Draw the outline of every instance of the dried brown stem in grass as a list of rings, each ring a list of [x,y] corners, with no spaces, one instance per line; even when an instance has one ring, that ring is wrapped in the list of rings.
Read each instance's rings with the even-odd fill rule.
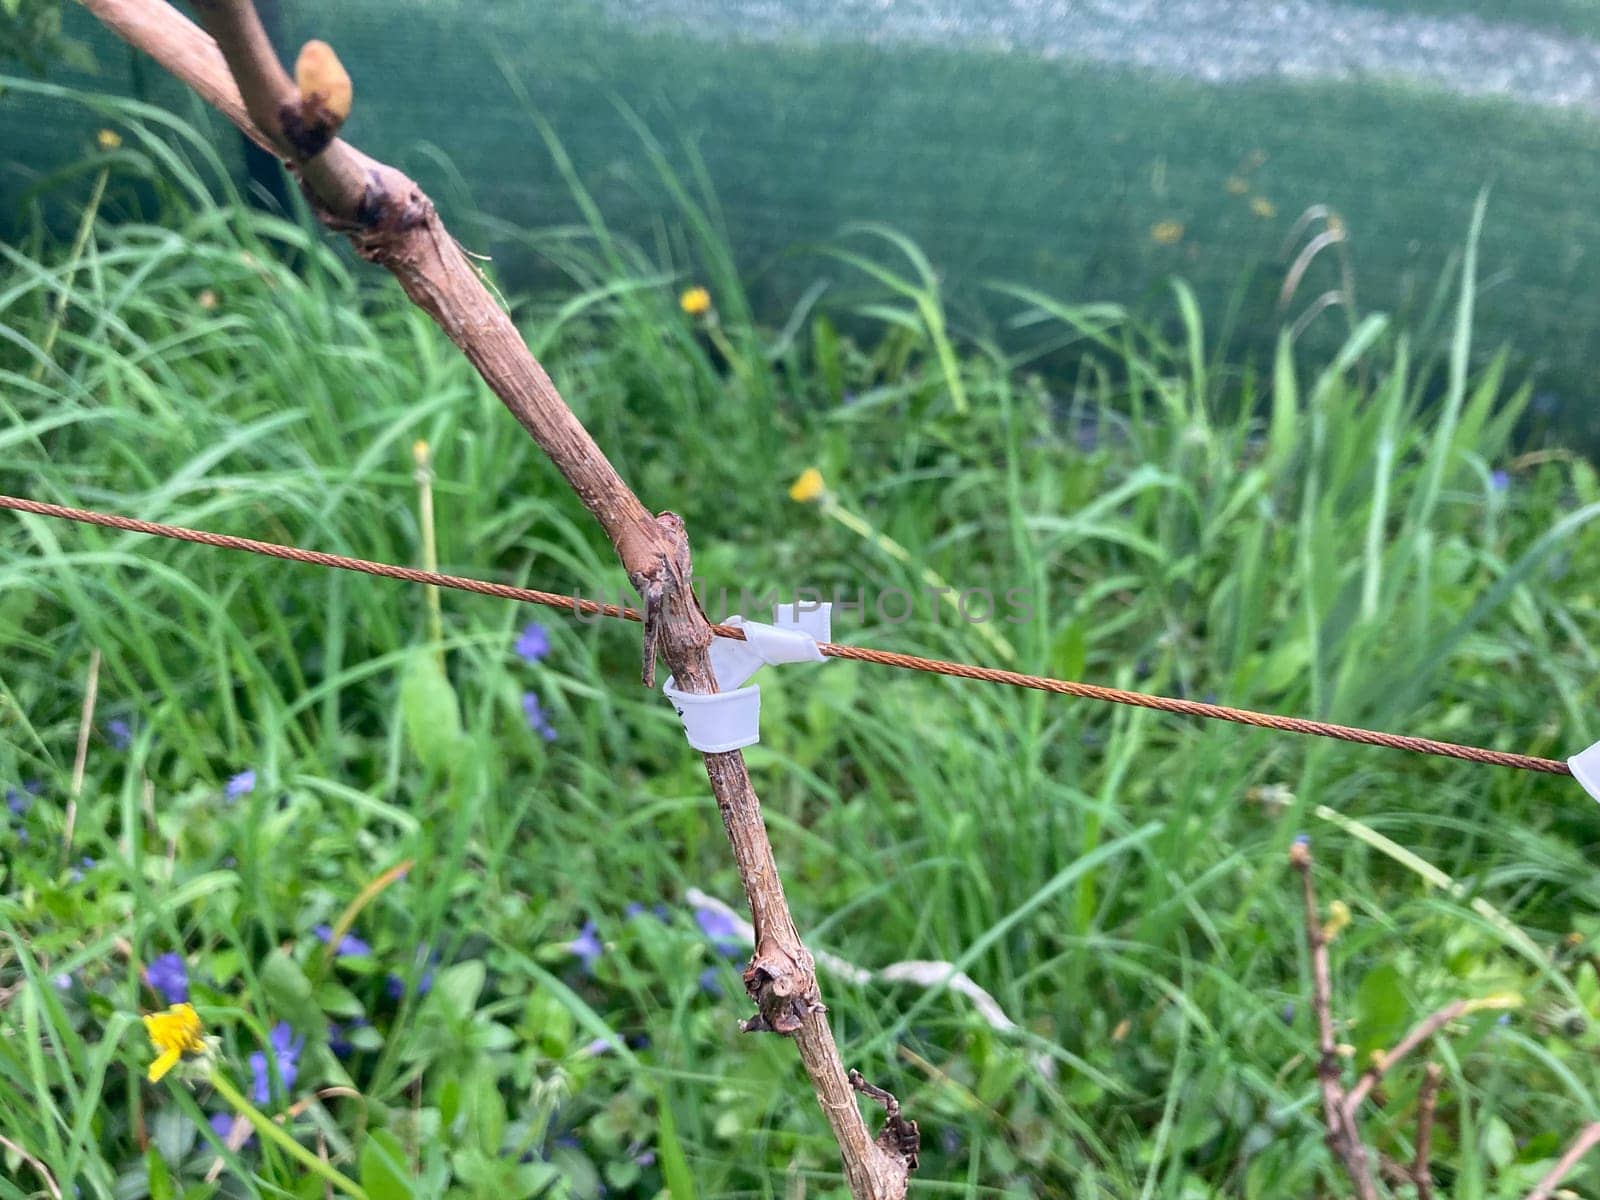
[[[1429,1062],[1425,1069],[1424,1079],[1419,1091],[1418,1106],[1418,1129],[1411,1172],[1411,1177],[1416,1189],[1418,1200],[1433,1200],[1433,1190],[1431,1167],[1432,1136],[1442,1071],[1438,1064]]]
[[[337,60],[320,48],[298,86],[276,58],[251,0],[195,0],[204,33],[163,0],[83,0],[87,8],[116,33],[182,79],[255,141],[287,161],[325,224],[347,234],[360,255],[392,272],[408,296],[437,323],[542,448],[604,530],[645,605],[644,679],[651,681],[658,650],[685,691],[704,694],[717,690],[707,653],[713,634],[690,588],[690,548],[681,520],[673,513],[652,514],[634,495],[569,408],[416,183],[394,168],[372,159],[335,135],[349,99]],[[792,1036],[841,1152],[852,1195],[879,1200],[904,1196],[913,1152],[871,1138],[824,1016],[811,959],[793,925],[758,803],[740,753],[706,754],[706,768],[742,879],[757,933],[756,950],[744,979],[759,1012],[747,1025]]]
[[[1432,1037],[1450,1021],[1468,1011],[1470,1004],[1465,1000],[1456,1000],[1430,1014],[1415,1026],[1391,1050],[1377,1054],[1372,1065],[1364,1072],[1350,1091],[1346,1100],[1346,1116],[1353,1119],[1358,1108],[1377,1083],[1409,1054]]]
[[[1555,1165],[1529,1194],[1526,1200],[1550,1200],[1556,1189],[1587,1153],[1600,1143],[1600,1122],[1595,1122],[1583,1128]]]
[[[1313,1004],[1319,1031],[1319,1051],[1317,1072],[1322,1094],[1328,1145],[1347,1173],[1360,1200],[1377,1200],[1377,1186],[1367,1152],[1347,1108],[1334,1032],[1328,952],[1312,880],[1312,855],[1308,844],[1298,840],[1291,849],[1290,861],[1301,877],[1305,916],[1306,941],[1312,964]]]

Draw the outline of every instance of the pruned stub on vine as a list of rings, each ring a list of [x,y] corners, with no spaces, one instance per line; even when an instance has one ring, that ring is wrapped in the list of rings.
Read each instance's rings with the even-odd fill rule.
[[[762,937],[742,978],[747,992],[758,1008],[758,1014],[740,1023],[743,1032],[771,1032],[788,1036],[799,1030],[807,1016],[825,1011],[815,979],[814,964],[808,951],[801,947],[794,953],[788,952],[770,939]]]

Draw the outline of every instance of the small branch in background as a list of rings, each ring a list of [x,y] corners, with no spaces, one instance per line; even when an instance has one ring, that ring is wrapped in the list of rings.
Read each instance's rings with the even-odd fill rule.
[[[1290,849],[1290,863],[1301,876],[1305,916],[1305,934],[1312,965],[1313,1003],[1319,1030],[1319,1052],[1317,1072],[1322,1092],[1328,1145],[1347,1173],[1360,1200],[1377,1200],[1377,1186],[1366,1150],[1353,1123],[1341,1079],[1342,1070],[1336,1047],[1332,1012],[1331,981],[1327,945],[1317,903],[1312,875],[1313,860],[1308,839],[1297,839]]]
[[[0,1146],[14,1154],[22,1161],[34,1169],[41,1178],[53,1200],[63,1200],[62,1193],[50,1171],[40,1160],[16,1143],[0,1134]]]
[[[62,844],[63,862],[70,861],[79,799],[81,795],[86,769],[86,762],[97,699],[101,654],[96,647],[91,653],[80,720],[74,765],[65,817]]]
[[[1559,1185],[1589,1151],[1600,1143],[1600,1121],[1584,1127],[1552,1169],[1543,1177],[1529,1194],[1526,1200],[1550,1200]]]
[[[1426,1067],[1418,1098],[1418,1126],[1411,1176],[1419,1200],[1433,1200],[1433,1187],[1431,1173],[1432,1136],[1439,1089],[1442,1078],[1442,1069],[1437,1063],[1429,1062]]]
[[[1353,1121],[1359,1106],[1383,1077],[1415,1049],[1430,1039],[1450,1021],[1472,1009],[1474,1004],[1465,1000],[1456,1000],[1430,1014],[1410,1030],[1393,1049],[1375,1054],[1373,1063],[1361,1076],[1348,1094],[1346,1101],[1346,1116]]]

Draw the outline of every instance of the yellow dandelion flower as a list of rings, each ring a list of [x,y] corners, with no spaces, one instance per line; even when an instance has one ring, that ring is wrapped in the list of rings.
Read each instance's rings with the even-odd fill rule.
[[[151,1043],[159,1053],[148,1069],[147,1078],[152,1083],[158,1082],[177,1064],[185,1053],[198,1054],[206,1050],[202,1025],[195,1009],[189,1003],[179,1003],[162,1012],[145,1014],[142,1018]]]
[[[1352,918],[1351,912],[1347,904],[1341,900],[1333,900],[1329,906],[1329,916],[1322,929],[1322,936],[1325,941],[1331,943],[1351,924]]]
[[[1153,241],[1162,246],[1170,246],[1179,242],[1184,237],[1185,227],[1181,222],[1169,219],[1161,221],[1152,226],[1150,235]]]
[[[106,151],[114,151],[122,146],[122,138],[116,132],[108,128],[102,128],[97,132],[96,141],[100,149]]]
[[[1238,196],[1245,195],[1249,189],[1249,182],[1238,176],[1231,176],[1226,181],[1224,186],[1228,194]]]
[[[694,286],[682,292],[679,299],[680,308],[688,315],[694,317],[703,316],[712,309],[712,301],[709,291],[701,286]]]
[[[805,503],[819,499],[825,492],[825,483],[821,472],[815,467],[807,467],[789,488],[789,496],[794,502]]]
[[[1250,208],[1253,214],[1262,219],[1270,219],[1276,216],[1276,207],[1270,200],[1261,196],[1256,196],[1250,200]]]

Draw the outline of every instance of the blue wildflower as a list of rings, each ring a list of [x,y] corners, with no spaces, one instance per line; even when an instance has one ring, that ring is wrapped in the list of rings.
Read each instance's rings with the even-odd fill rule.
[[[585,969],[592,972],[595,962],[604,954],[604,946],[598,936],[597,928],[594,921],[590,920],[585,923],[579,937],[568,943],[568,949],[583,962]]]
[[[20,817],[25,816],[31,806],[32,799],[25,791],[13,788],[8,788],[5,793],[5,799],[8,810],[15,816]]]
[[[434,976],[433,966],[438,960],[438,954],[427,955],[421,976],[417,980],[416,989],[418,997],[427,995],[433,986]],[[397,973],[391,972],[386,976],[385,985],[386,993],[393,999],[398,1001],[404,998],[407,988],[406,980]],[[416,958],[421,963],[425,957],[420,949]]]
[[[719,954],[729,958],[740,958],[743,954],[742,944],[738,937],[737,921],[732,915],[719,908],[702,907],[696,909],[694,915],[699,927]]]
[[[1294,844],[1304,846],[1309,846],[1311,842],[1310,834],[1300,833],[1294,839]]]
[[[355,1053],[356,1048],[349,1035],[352,1031],[369,1024],[364,1018],[357,1017],[346,1023],[330,1022],[328,1030],[328,1047],[339,1059],[347,1059]]]
[[[120,718],[114,718],[106,724],[106,734],[113,747],[118,750],[126,750],[131,744],[133,737],[133,731],[128,721]]]
[[[346,933],[340,940],[335,953],[337,957],[366,957],[371,955],[372,950],[369,944],[353,934]],[[314,929],[315,935],[325,944],[331,943],[333,935],[332,927],[326,924],[319,924]]]
[[[298,1059],[304,1044],[304,1037],[295,1037],[291,1028],[286,1023],[280,1022],[270,1030],[267,1050],[253,1052],[249,1058],[253,1079],[252,1098],[257,1105],[268,1105],[271,1094],[271,1076],[268,1066],[267,1052],[272,1053],[272,1062],[285,1093],[292,1092],[298,1073]]]
[[[70,869],[68,874],[71,882],[76,883],[83,881],[85,871],[93,869],[96,865],[96,861],[91,856],[83,856],[80,860],[79,865]]]
[[[163,997],[165,1004],[170,1005],[189,1002],[189,987],[185,962],[181,954],[170,952],[156,957],[147,966],[146,977],[150,986]]]
[[[523,694],[521,702],[525,717],[530,729],[539,734],[548,742],[556,739],[557,733],[544,710],[536,694],[530,691]]]
[[[1291,1002],[1286,1002],[1282,1006],[1279,1012],[1280,1020],[1286,1025],[1291,1025],[1295,1019],[1296,1013],[1296,1006]]]
[[[648,912],[664,923],[670,922],[670,911],[665,904],[659,902],[647,908],[642,902],[631,902],[625,907],[624,914],[626,919],[631,920]]]
[[[1508,489],[1510,482],[1509,474],[1504,469],[1497,469],[1490,475],[1490,488],[1496,492],[1504,492]]]
[[[235,800],[254,791],[256,784],[256,772],[252,769],[247,769],[229,778],[224,789],[226,797],[231,800]]]
[[[701,991],[707,994],[718,997],[723,995],[719,969],[714,966],[708,966],[701,971],[698,977],[698,985]]]
[[[550,650],[550,643],[547,631],[538,623],[529,623],[522,630],[514,645],[514,652],[525,662],[531,664],[538,662],[547,656]]]

